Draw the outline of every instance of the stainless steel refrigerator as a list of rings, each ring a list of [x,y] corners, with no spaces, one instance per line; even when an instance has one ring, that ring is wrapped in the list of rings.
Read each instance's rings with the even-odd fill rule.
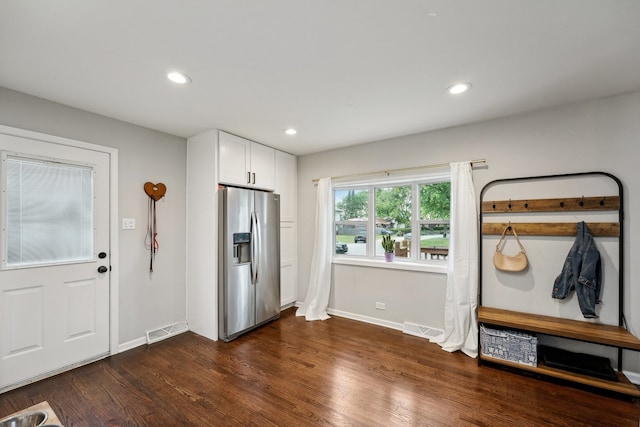
[[[229,341],[263,324],[280,317],[280,206],[278,194],[231,187],[227,187],[219,189],[219,278],[218,282],[219,300],[219,338],[225,341]]]

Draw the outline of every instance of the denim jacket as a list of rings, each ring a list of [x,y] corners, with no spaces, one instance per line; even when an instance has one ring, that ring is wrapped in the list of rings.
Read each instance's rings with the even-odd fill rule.
[[[585,222],[578,222],[577,227],[577,234],[576,239],[566,259],[561,273],[555,280],[552,294],[552,298],[563,299],[575,288],[580,309],[585,318],[591,318],[598,317],[595,311],[595,304],[600,303],[601,281],[602,275],[600,254],[595,245],[594,238],[590,235]]]

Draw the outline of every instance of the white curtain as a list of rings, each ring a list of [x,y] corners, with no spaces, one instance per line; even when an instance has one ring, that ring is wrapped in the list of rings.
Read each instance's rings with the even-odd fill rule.
[[[470,162],[450,163],[451,185],[451,215],[450,222],[451,230],[449,248],[447,285],[446,286],[444,334],[434,340],[439,343],[444,350],[451,352],[459,350],[471,357],[477,357],[478,351],[478,329],[476,316],[478,283],[478,223],[476,201],[472,178],[472,166]]]
[[[320,320],[325,320],[330,317],[326,312],[329,300],[331,279],[332,238],[333,232],[332,227],[334,214],[333,210],[331,178],[324,178],[319,180],[317,188],[316,216],[314,242],[310,276],[307,295],[302,306],[297,309],[296,316],[305,316],[307,321]]]

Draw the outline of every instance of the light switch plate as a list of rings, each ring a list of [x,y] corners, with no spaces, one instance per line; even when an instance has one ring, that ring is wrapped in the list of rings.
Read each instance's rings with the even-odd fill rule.
[[[135,219],[133,218],[123,218],[122,223],[122,229],[134,229],[136,228],[135,223]]]

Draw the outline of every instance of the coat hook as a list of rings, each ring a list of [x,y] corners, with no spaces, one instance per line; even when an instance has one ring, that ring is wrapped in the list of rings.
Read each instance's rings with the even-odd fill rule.
[[[561,201],[560,203],[560,207],[563,208],[564,208],[564,201]]]
[[[604,196],[600,202],[599,201],[600,206],[604,206],[605,204],[605,198]]]
[[[529,208],[528,200],[526,200],[524,204],[524,208],[527,209]]]
[[[509,199],[508,209],[510,209],[511,211],[512,207],[511,199]]]
[[[579,201],[579,206],[583,207],[584,205],[584,196],[582,196],[580,202]]]
[[[497,209],[496,208],[496,204],[494,201],[492,205],[493,210]]]
[[[511,221],[509,221],[508,224],[507,229],[508,231],[512,231]]]

